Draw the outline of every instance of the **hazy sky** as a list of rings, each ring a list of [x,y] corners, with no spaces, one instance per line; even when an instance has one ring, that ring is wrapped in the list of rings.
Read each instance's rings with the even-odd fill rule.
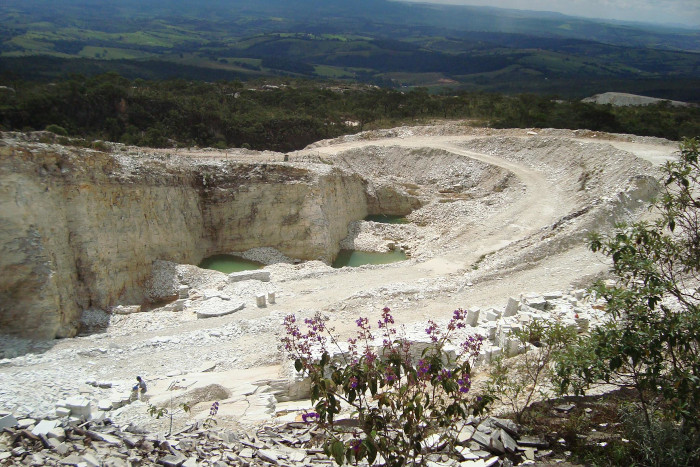
[[[490,0],[407,0],[431,3],[442,3],[489,6],[527,10],[554,11],[566,14],[586,17],[660,23],[672,23],[688,25],[700,28],[700,0]]]

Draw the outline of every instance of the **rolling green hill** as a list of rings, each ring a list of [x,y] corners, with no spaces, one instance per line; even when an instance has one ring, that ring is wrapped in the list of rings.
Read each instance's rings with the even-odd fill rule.
[[[697,89],[700,82],[700,31],[634,25],[606,23],[560,15],[485,8],[419,4],[374,0],[359,0],[351,2],[312,0],[287,1],[215,0],[192,2],[181,0],[156,0],[145,3],[133,0],[7,0],[0,5],[0,69],[3,79],[54,79],[74,73],[91,75],[113,70],[129,78],[159,79],[177,77],[206,80],[241,79],[284,75],[298,77],[344,79],[396,87],[423,86],[506,92],[553,92],[569,98],[610,90],[642,93],[669,99],[698,101]]]

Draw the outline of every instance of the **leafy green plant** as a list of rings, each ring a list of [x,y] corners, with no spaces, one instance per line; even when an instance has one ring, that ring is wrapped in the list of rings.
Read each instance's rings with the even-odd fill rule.
[[[634,407],[630,407],[621,416],[626,437],[630,442],[629,456],[643,466],[697,466],[700,462],[700,433],[696,430],[689,430],[687,424],[669,419],[665,413],[657,408],[650,413],[650,424],[646,424],[646,417]]]
[[[61,126],[55,124],[51,124],[46,126],[45,130],[53,133],[60,136],[68,136],[68,133],[66,129]]]
[[[154,417],[157,419],[168,416],[169,420],[169,426],[168,435],[172,433],[173,423],[174,416],[179,413],[189,413],[191,408],[188,403],[182,403],[174,407],[172,398],[171,396],[169,407],[160,407],[150,404],[148,406],[147,410],[150,416]]]
[[[654,424],[654,407],[661,407],[670,418],[682,421],[690,429],[697,431],[700,426],[700,290],[697,286],[700,276],[700,168],[698,160],[698,140],[691,139],[682,142],[679,160],[667,163],[663,169],[665,177],[664,188],[654,206],[658,218],[653,223],[641,222],[630,225],[620,225],[611,236],[591,236],[590,249],[601,252],[613,260],[612,271],[618,282],[611,287],[599,282],[593,290],[608,302],[606,307],[611,319],[604,325],[593,330],[591,336],[566,349],[557,360],[557,378],[560,389],[582,394],[590,385],[600,382],[633,386],[637,392],[640,409],[649,430]]]
[[[293,314],[285,318],[286,335],[282,341],[287,351],[295,361],[295,368],[311,379],[311,397],[315,411],[303,415],[304,421],[316,423],[325,431],[324,451],[339,465],[366,459],[371,464],[379,459],[391,466],[420,463],[424,455],[439,448],[453,446],[464,419],[470,414],[482,414],[492,400],[489,396],[478,397],[471,394],[471,367],[480,350],[483,338],[479,336],[467,336],[457,341],[458,330],[465,328],[466,311],[456,309],[444,332],[432,320],[425,331],[431,341],[421,352],[404,336],[399,335],[389,308],[384,308],[378,324],[379,339],[375,345],[375,335],[366,317],[356,320],[357,336],[348,340],[347,350],[342,349],[337,339],[320,315],[305,320],[305,332],[301,330]],[[351,411],[353,423],[338,423],[338,416],[346,410]],[[339,357],[332,357],[327,345],[336,346]],[[457,349],[454,356],[447,350],[450,344]]]
[[[489,378],[487,384],[490,393],[511,408],[517,422],[521,424],[527,409],[537,397],[544,398],[551,396],[552,379],[553,373],[552,366],[554,355],[576,340],[576,330],[556,322],[541,320],[533,320],[526,324],[519,330],[512,331],[510,335],[518,340],[520,344],[530,349],[520,356],[501,355],[494,361],[489,373]]]

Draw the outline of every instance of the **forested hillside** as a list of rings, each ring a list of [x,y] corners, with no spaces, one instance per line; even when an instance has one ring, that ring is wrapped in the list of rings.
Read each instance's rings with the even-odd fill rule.
[[[441,119],[473,119],[475,123],[497,127],[547,127],[596,130],[658,136],[676,140],[682,137],[700,135],[700,107],[673,107],[665,103],[643,107],[617,107],[559,100],[532,94],[513,96],[476,92],[430,94],[424,87],[405,92],[364,85],[289,79],[273,81],[222,81],[214,83],[179,80],[156,81],[130,80],[115,74],[104,74],[94,77],[75,76],[70,79],[49,83],[15,80],[0,91],[0,128],[7,130],[50,130],[59,134],[157,147],[180,146],[244,147],[285,151],[299,149],[314,141],[368,129]]]

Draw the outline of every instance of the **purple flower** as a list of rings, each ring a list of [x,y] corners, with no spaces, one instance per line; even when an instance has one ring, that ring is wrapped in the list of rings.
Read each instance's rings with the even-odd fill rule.
[[[394,324],[394,319],[390,312],[390,308],[386,307],[382,310],[382,315],[381,319],[378,321],[378,325],[379,329],[388,327],[389,324]]]
[[[217,401],[213,403],[210,409],[210,416],[212,417],[216,415],[218,413],[219,405],[218,401]]]
[[[377,357],[377,355],[373,352],[371,350],[368,346],[365,350],[365,356],[367,364],[371,366],[373,364]]]
[[[357,377],[354,376],[349,379],[351,389],[352,388],[357,388],[358,384],[358,380]]]
[[[444,380],[452,377],[452,372],[449,370],[443,369],[439,375],[438,376],[438,380],[440,381],[444,381]]]
[[[309,423],[318,419],[319,418],[319,414],[314,412],[310,412],[302,415],[302,419],[304,423]]]
[[[459,386],[459,392],[462,393],[467,393],[469,390],[471,385],[471,381],[469,375],[464,375],[463,377],[457,380],[457,382]]]
[[[437,342],[439,334],[439,332],[437,324],[431,320],[428,321],[429,326],[425,329],[426,334],[431,337],[432,342]]]
[[[418,361],[418,366],[417,370],[418,374],[419,377],[423,377],[429,373],[431,366],[426,360],[422,359]]]
[[[361,440],[359,439],[351,439],[349,443],[350,448],[356,453],[359,452],[361,444]]]

